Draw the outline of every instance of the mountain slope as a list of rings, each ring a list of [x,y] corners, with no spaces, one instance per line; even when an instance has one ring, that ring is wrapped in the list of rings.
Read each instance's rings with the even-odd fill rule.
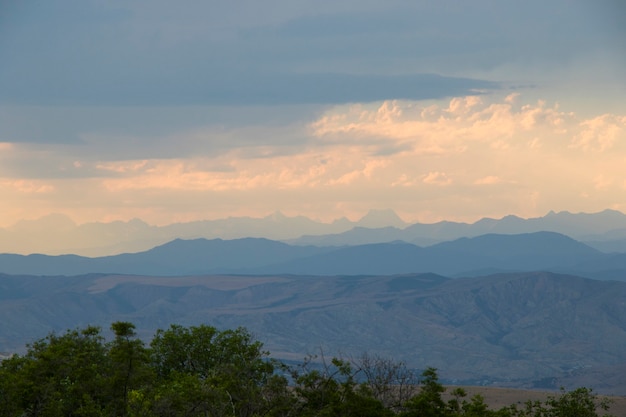
[[[148,337],[158,328],[174,323],[188,325],[207,323],[223,328],[248,327],[276,357],[299,360],[309,353],[339,354],[357,356],[365,351],[406,361],[412,367],[436,366],[446,380],[472,384],[496,384],[523,387],[544,386],[550,380],[552,388],[558,388],[561,383],[575,384],[592,376],[595,381],[602,381],[597,372],[604,370],[608,386],[598,382],[596,389],[614,389],[619,380],[610,370],[625,365],[623,349],[626,344],[626,282],[598,281],[550,273],[520,273],[451,280],[431,273],[394,276],[313,277],[309,276],[223,276],[161,277],[100,275],[69,277],[0,276],[1,302],[0,351],[10,351],[51,331],[91,324],[107,326],[114,320],[128,320],[137,324],[139,334]]]

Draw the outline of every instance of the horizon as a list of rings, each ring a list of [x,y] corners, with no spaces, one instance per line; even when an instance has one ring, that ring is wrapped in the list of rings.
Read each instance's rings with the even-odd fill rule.
[[[0,16],[0,188],[0,227],[54,213],[63,213],[78,223],[122,221],[138,218],[155,225],[234,217],[257,217],[278,211],[326,221],[343,217],[356,220],[370,209],[391,208],[408,222],[471,221],[514,214],[523,218],[538,217],[550,211],[597,212],[608,208],[626,212],[626,179],[622,173],[626,154],[626,49],[626,28],[621,24],[626,8],[619,2],[556,1],[548,5],[538,0],[521,3],[465,2],[361,2],[346,0],[308,4],[278,0],[244,4],[184,1],[175,5],[145,0],[107,2],[59,0],[52,5],[44,2],[7,4]]]
[[[469,222],[462,222],[446,220],[430,223],[408,221],[392,209],[378,210],[374,209],[355,219],[341,218],[327,222],[302,216],[288,216],[279,211],[260,217],[230,217],[155,225],[138,218],[124,221],[78,223],[63,214],[50,214],[37,219],[20,221],[8,227],[0,227],[0,253],[25,255],[34,254],[58,255],[69,254],[93,257],[142,252],[178,239],[187,240],[199,239],[232,241],[249,238],[258,238],[300,246],[355,246],[366,244],[402,241],[424,247],[453,240],[491,234],[502,235],[520,235],[539,232],[552,232],[563,235],[600,250],[626,252],[626,213],[610,209],[589,213],[585,212],[551,211],[542,216],[525,218],[512,214],[496,218],[485,217]]]
[[[473,224],[483,220],[503,220],[504,218],[513,217],[525,220],[530,220],[544,218],[550,215],[568,214],[575,215],[596,215],[608,212],[615,212],[626,216],[626,212],[609,208],[597,211],[589,212],[582,211],[578,212],[574,212],[566,210],[550,210],[542,215],[530,217],[525,217],[512,213],[507,214],[497,217],[480,217],[467,221],[459,221],[444,219],[431,222],[423,222],[406,220],[403,215],[390,208],[385,209],[371,209],[366,212],[351,218],[345,216],[334,218],[329,220],[314,218],[299,214],[290,215],[278,210],[263,215],[255,216],[234,216],[210,218],[205,218],[180,222],[166,223],[161,224],[151,223],[138,217],[127,219],[115,219],[107,221],[95,221],[77,222],[70,216],[66,214],[54,212],[35,218],[27,218],[19,219],[14,223],[6,225],[0,225],[0,229],[9,229],[19,225],[21,223],[35,223],[44,221],[51,218],[62,218],[71,222],[77,227],[85,225],[97,223],[101,224],[122,223],[130,223],[135,221],[139,221],[147,225],[157,227],[162,227],[180,224],[198,222],[208,222],[240,219],[263,220],[279,215],[289,219],[304,218],[315,222],[329,225],[341,221],[346,220],[352,223],[358,223],[362,221],[372,214],[385,213],[395,216],[401,221],[408,226],[416,224],[432,225],[443,222],[449,222],[467,224]]]

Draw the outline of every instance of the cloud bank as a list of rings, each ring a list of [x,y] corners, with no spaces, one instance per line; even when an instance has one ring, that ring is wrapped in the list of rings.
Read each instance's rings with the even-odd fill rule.
[[[140,151],[150,144],[128,137],[104,137],[75,144],[39,146],[11,143],[2,144],[2,194],[33,206],[32,215],[38,211],[31,201],[43,201],[69,214],[89,207],[112,218],[124,218],[137,211],[148,220],[163,222],[168,211],[183,219],[204,218],[224,212],[245,215],[261,214],[280,209],[293,214],[306,214],[331,218],[346,214],[356,216],[373,207],[393,206],[408,219],[426,221],[458,216],[458,207],[462,205],[465,219],[515,212],[527,216],[540,215],[552,209],[600,210],[607,207],[626,210],[626,200],[619,199],[626,189],[622,168],[626,158],[626,116],[605,113],[588,119],[544,101],[529,102],[515,94],[507,96],[466,96],[444,101],[398,100],[330,107],[311,122],[288,125],[220,129],[210,127],[153,138],[151,149]],[[79,197],[78,190],[89,190]]]

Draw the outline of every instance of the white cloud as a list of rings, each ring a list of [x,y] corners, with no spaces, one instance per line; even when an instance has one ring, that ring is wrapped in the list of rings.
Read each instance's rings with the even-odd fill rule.
[[[55,192],[55,188],[56,187],[45,181],[31,180],[0,180],[0,188],[3,188],[14,191],[24,194],[45,194]]]
[[[613,181],[605,175],[601,174],[595,177],[593,181],[596,189],[601,190],[609,188],[612,185]]]
[[[622,148],[626,148],[626,116],[618,116],[606,114],[587,120],[581,121],[579,130],[574,137],[570,146],[587,151],[603,152],[612,149],[618,140]]]
[[[448,177],[446,173],[442,172],[434,171],[436,172],[430,172],[423,177],[422,181],[427,184],[436,185],[448,185],[452,183],[452,180]]]
[[[323,141],[331,140],[335,143],[359,142],[373,153],[382,148],[396,149],[398,154],[409,153],[416,155],[447,155],[467,152],[469,148],[486,145],[496,150],[508,150],[528,148],[530,141],[531,147],[538,148],[544,140],[552,140],[566,134],[565,124],[572,125],[573,114],[560,111],[555,107],[548,107],[542,102],[517,108],[508,102],[500,103],[496,102],[486,103],[479,97],[452,98],[447,107],[438,105],[422,106],[418,103],[393,101],[380,104],[378,108],[366,108],[361,105],[339,108],[328,112],[311,125],[312,133]],[[533,137],[528,139],[528,132],[533,132]]]

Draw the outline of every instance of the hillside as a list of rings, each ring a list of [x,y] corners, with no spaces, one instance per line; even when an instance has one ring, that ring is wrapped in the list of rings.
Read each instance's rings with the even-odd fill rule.
[[[623,348],[626,344],[626,282],[600,281],[550,273],[519,273],[460,279],[450,279],[434,274],[419,274],[388,276],[207,276],[165,277],[102,275],[67,277],[1,276],[0,281],[0,313],[4,319],[0,327],[0,351],[13,351],[51,331],[97,323],[106,328],[114,319],[136,322],[140,334],[148,336],[157,328],[176,323],[186,325],[206,323],[223,328],[248,327],[276,357],[298,360],[322,349],[328,354],[358,355],[365,351],[404,360],[414,368],[437,367],[445,380],[455,383],[537,388],[575,387],[586,381],[602,392],[626,392]]]

